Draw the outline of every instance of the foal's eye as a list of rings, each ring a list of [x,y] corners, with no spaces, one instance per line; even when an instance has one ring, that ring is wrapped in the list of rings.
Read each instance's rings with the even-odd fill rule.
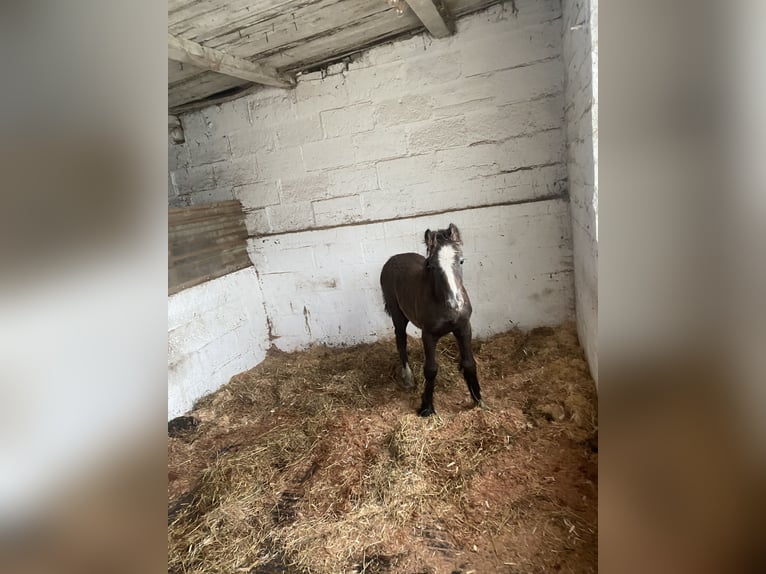
[[[464,258],[461,257],[459,261],[460,264],[462,265],[464,262]]]

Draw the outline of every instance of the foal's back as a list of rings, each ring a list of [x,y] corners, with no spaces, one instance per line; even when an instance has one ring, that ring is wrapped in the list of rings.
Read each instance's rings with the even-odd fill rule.
[[[417,253],[403,253],[392,256],[384,265],[381,272],[381,286],[385,292],[388,286],[393,286],[399,283],[405,283],[414,281],[422,277],[425,271],[426,259],[421,255]]]

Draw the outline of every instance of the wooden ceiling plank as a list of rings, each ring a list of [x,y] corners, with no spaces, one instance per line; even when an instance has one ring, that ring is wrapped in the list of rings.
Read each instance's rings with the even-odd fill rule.
[[[291,76],[278,73],[276,69],[251,62],[176,36],[168,33],[168,57],[172,60],[189,64],[226,75],[256,83],[285,88],[295,86],[295,79]]]
[[[455,29],[453,20],[447,9],[444,5],[441,0],[406,0],[407,3],[428,30],[431,35],[437,38],[442,38],[447,37],[453,34]]]
[[[233,91],[237,88],[245,86],[259,86],[250,82],[212,72],[205,71],[201,74],[188,79],[177,84],[169,87],[168,94],[168,101],[169,109],[173,110],[183,105],[226,91]]]
[[[168,86],[171,86],[192,77],[197,76],[206,71],[197,67],[179,62],[168,60]]]
[[[222,4],[220,0],[207,0],[207,6],[195,6],[193,10],[169,16],[169,32],[214,47],[207,41],[212,38],[234,28],[246,26],[248,22],[269,20],[281,14],[291,13],[299,0],[261,0],[255,4],[252,0],[229,0]]]
[[[320,4],[299,6],[292,12],[279,14],[270,19],[251,23],[243,21],[223,32],[205,41],[206,45],[218,48],[225,47],[226,50],[243,57],[250,57],[265,51],[273,52],[281,47],[314,37],[319,34],[331,32],[338,28],[352,26],[367,19],[384,13],[393,24],[397,18],[393,9],[381,0],[362,0],[350,3],[346,0],[329,0]]]
[[[272,52],[261,53],[262,62],[284,70],[298,71],[314,66],[320,63],[343,57],[404,34],[411,33],[424,30],[422,24],[414,14],[408,12],[392,21],[385,12],[358,23],[288,45]]]

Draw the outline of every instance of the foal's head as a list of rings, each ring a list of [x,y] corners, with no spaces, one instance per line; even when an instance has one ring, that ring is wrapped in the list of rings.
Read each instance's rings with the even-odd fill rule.
[[[462,250],[462,242],[459,229],[451,222],[448,228],[434,231],[426,230],[425,235],[425,241],[427,248],[427,255],[426,264],[428,268],[435,272],[440,280],[436,284],[441,286],[439,294],[445,297],[446,303],[452,309],[461,310],[465,302],[463,292],[462,265],[464,260]]]

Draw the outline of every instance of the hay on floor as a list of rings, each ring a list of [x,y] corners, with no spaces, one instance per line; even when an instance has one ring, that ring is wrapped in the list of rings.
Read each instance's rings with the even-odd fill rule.
[[[457,365],[457,348],[451,338],[440,341],[434,417],[425,420],[414,415],[422,388],[422,345],[410,338],[410,358],[419,391],[409,392],[398,387],[399,364],[393,340],[343,349],[318,347],[299,353],[270,352],[267,360],[201,401],[169,439],[169,572],[180,573],[225,572],[267,573],[424,572],[596,572],[597,430],[595,389],[572,325],[511,332],[474,343],[482,391],[492,410],[473,409]]]

